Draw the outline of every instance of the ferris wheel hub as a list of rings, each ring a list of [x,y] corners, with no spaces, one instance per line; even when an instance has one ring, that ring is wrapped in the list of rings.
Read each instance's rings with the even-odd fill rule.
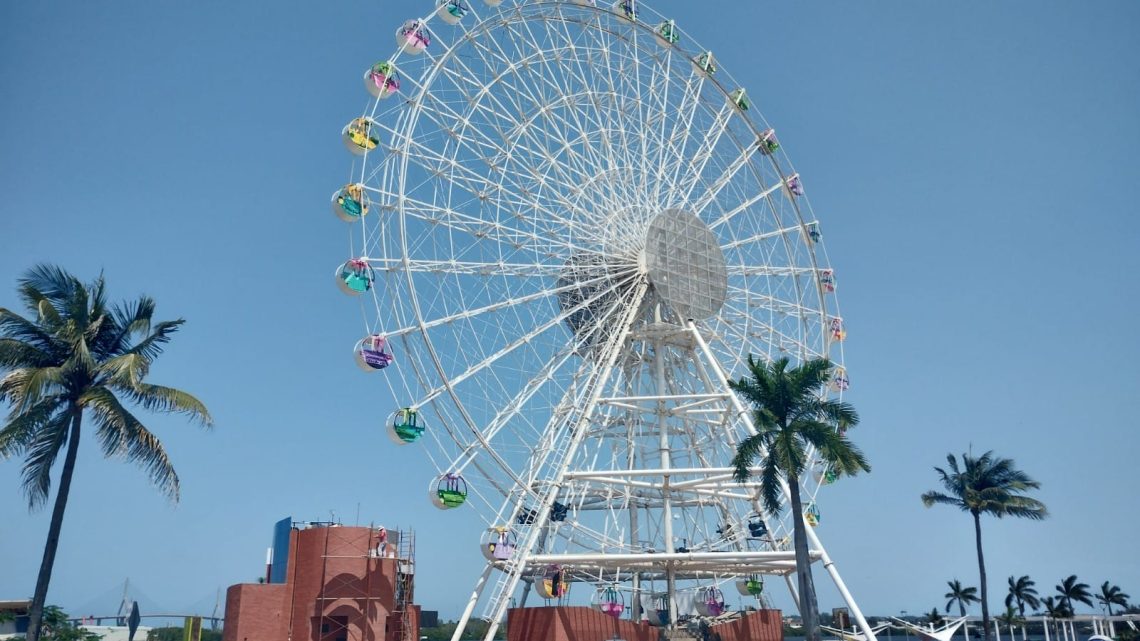
[[[705,320],[719,313],[727,293],[727,271],[723,251],[709,227],[695,215],[682,209],[667,209],[655,215],[646,231],[643,263],[646,267],[650,281],[659,297],[682,319]]]

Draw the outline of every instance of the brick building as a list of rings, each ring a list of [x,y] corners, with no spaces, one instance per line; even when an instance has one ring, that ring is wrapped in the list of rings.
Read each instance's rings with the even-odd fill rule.
[[[410,532],[388,531],[382,528],[340,526],[335,524],[296,524],[287,519],[278,524],[273,554],[265,584],[234,584],[227,591],[223,641],[414,641],[419,639],[419,607],[414,604],[414,547]]]

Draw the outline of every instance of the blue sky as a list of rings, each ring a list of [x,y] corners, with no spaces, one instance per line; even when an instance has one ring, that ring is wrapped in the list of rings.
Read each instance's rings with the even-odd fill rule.
[[[949,452],[996,450],[1039,479],[1052,515],[1045,523],[987,520],[983,531],[994,608],[1004,594],[1005,576],[1029,574],[1045,592],[1070,573],[1095,586],[1107,579],[1140,597],[1140,566],[1135,562],[1137,426],[1131,407],[1140,392],[1137,374],[1140,168],[1140,4],[1123,0],[1087,4],[1052,2],[697,3],[663,0],[651,4],[719,53],[721,64],[746,86],[804,178],[824,231],[849,332],[845,357],[862,423],[855,436],[874,464],[873,474],[827,488],[819,533],[865,610],[878,613],[917,612],[942,603],[947,579],[977,583],[971,521],[948,508],[923,509],[918,499]],[[395,455],[380,427],[391,406],[386,389],[354,368],[350,349],[362,330],[358,312],[332,285],[331,273],[345,251],[346,230],[328,211],[328,194],[344,182],[350,163],[337,134],[367,104],[359,74],[393,49],[391,32],[404,20],[427,11],[423,2],[114,3],[1,3],[0,19],[0,306],[12,306],[17,275],[37,261],[57,262],[88,279],[103,270],[117,298],[147,292],[159,301],[159,317],[189,320],[151,376],[199,395],[213,411],[218,427],[209,434],[171,417],[151,417],[183,479],[183,502],[171,508],[136,468],[100,458],[89,441],[78,465],[49,600],[77,611],[114,605],[114,587],[128,576],[159,608],[182,609],[260,574],[274,520],[326,518],[416,527],[419,547],[418,600],[452,617],[480,565],[473,519],[431,508],[421,486],[425,458]],[[0,462],[0,599],[32,593],[49,513],[28,513],[18,492],[19,462]],[[823,608],[841,605],[823,574],[816,571]]]

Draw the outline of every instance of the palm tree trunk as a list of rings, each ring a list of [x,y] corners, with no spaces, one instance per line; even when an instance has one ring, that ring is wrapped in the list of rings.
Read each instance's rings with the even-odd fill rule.
[[[990,621],[989,617],[987,593],[987,585],[982,544],[981,530],[980,525],[980,513],[976,512],[972,512],[974,518],[976,537],[976,543],[980,577],[980,596],[982,612],[982,625],[984,632],[984,637],[985,641],[990,641],[991,637],[991,632],[989,626]]]
[[[800,494],[798,478],[788,477],[793,516],[793,536],[799,592],[800,611],[804,627],[805,641],[820,641],[818,606],[811,570],[811,562],[808,551],[806,531]]]
[[[29,609],[29,625],[27,635],[27,641],[39,641],[43,612],[54,563],[79,444],[82,413],[80,407],[72,406],[71,410],[73,415],[68,447],[54,505],[43,557],[32,602]]]

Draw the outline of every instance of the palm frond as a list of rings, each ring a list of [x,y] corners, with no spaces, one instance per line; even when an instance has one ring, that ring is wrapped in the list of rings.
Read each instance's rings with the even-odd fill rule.
[[[926,507],[930,507],[936,504],[943,504],[955,506],[967,512],[969,509],[961,499],[938,492],[930,491],[922,494],[921,499],[923,503]]]
[[[174,503],[179,500],[180,486],[177,474],[159,440],[105,388],[96,388],[84,395],[81,400],[92,412],[97,428],[96,435],[106,456],[121,456],[143,468],[154,485],[164,492]]]
[[[7,338],[23,342],[32,346],[55,358],[63,350],[63,345],[60,341],[33,322],[16,313],[4,308],[0,308],[0,334]]]
[[[29,343],[13,338],[0,338],[0,368],[36,368],[48,366],[52,364],[49,354],[42,349]]]
[[[30,509],[34,509],[47,502],[51,484],[51,469],[59,453],[67,441],[73,416],[71,410],[56,414],[36,432],[27,446],[27,456],[22,471],[23,480],[22,485]]]
[[[33,440],[37,432],[50,422],[51,418],[60,408],[63,402],[62,396],[49,396],[22,412],[12,412],[7,423],[0,431],[0,458],[7,458],[20,455]]]
[[[144,383],[135,387],[122,389],[128,394],[132,401],[137,403],[147,410],[154,412],[183,414],[206,427],[212,427],[213,420],[204,404],[191,394],[174,388]]]
[[[762,501],[766,510],[773,516],[780,514],[781,506],[782,489],[780,485],[780,470],[777,466],[769,464],[764,466],[761,473],[761,480],[760,489]]]
[[[763,433],[758,433],[743,440],[738,446],[737,451],[732,460],[731,464],[734,469],[733,476],[734,480],[740,483],[746,482],[751,476],[750,468],[754,467],[757,461],[763,458],[763,454],[767,447],[767,436]]]

